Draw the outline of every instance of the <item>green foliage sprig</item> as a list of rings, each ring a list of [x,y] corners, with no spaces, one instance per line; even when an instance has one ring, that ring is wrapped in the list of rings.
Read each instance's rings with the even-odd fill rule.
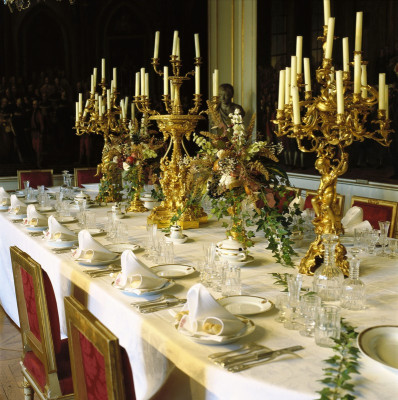
[[[325,377],[319,381],[326,385],[323,389],[317,392],[322,396],[318,400],[353,400],[357,397],[353,395],[355,388],[352,382],[352,374],[358,374],[358,358],[359,350],[355,345],[358,334],[354,329],[356,329],[347,323],[342,319],[341,324],[341,332],[340,339],[334,339],[336,344],[333,348],[335,355],[325,360],[329,367],[323,369]]]
[[[271,274],[275,280],[274,284],[277,285],[283,286],[284,288],[285,289],[281,291],[284,292],[288,292],[287,275],[287,273],[282,274],[280,273],[271,273]]]

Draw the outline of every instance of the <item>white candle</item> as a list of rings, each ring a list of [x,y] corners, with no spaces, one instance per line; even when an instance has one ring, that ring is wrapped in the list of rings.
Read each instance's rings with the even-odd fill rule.
[[[134,121],[135,119],[135,105],[132,101],[131,106],[131,121]]]
[[[95,100],[94,104],[95,112],[98,112],[98,93],[95,93]]]
[[[297,87],[297,60],[296,56],[291,56],[291,91],[293,91],[293,87]]]
[[[110,87],[111,89],[111,93],[114,93],[115,89],[114,84],[114,82],[112,78]]]
[[[386,118],[389,119],[389,86],[387,85],[385,85],[385,104],[386,114]]]
[[[330,16],[330,0],[324,0],[324,25],[328,25],[328,23]]]
[[[291,69],[290,67],[286,67],[285,78],[285,103],[286,105],[289,104],[291,95]]]
[[[101,63],[101,77],[104,82],[105,79],[105,60],[106,59],[102,58]]]
[[[339,70],[340,71],[336,71],[336,82],[337,102],[337,113],[340,114],[344,114],[344,102],[343,83],[343,71]]]
[[[385,73],[380,73],[379,76],[379,110],[385,110]]]
[[[121,116],[123,119],[126,118],[126,105],[124,101],[123,102],[123,98],[120,102],[121,112]]]
[[[113,74],[114,88],[116,92],[117,89],[117,68],[113,68]]]
[[[145,95],[145,68],[141,68],[140,76],[141,84],[141,95]]]
[[[362,89],[361,87],[362,98],[367,98],[367,88],[366,90],[367,82],[367,72],[366,65],[361,65],[361,83]]]
[[[195,66],[195,94],[200,94],[200,66]]]
[[[79,102],[76,102],[75,106],[76,118],[76,122],[78,122],[79,118]]]
[[[178,60],[180,60],[180,39],[178,36],[177,41],[176,55]]]
[[[178,31],[174,31],[173,41],[172,54],[173,55],[175,56],[177,53],[177,45],[178,35]]]
[[[196,58],[199,58],[200,56],[200,52],[199,39],[199,35],[197,32],[195,35],[194,33],[195,50],[195,54]]]
[[[305,91],[310,91],[312,90],[311,85],[310,65],[310,59],[308,58],[304,58],[304,77],[305,87]]]
[[[136,72],[135,77],[135,95],[136,97],[140,95],[140,72]]]
[[[356,21],[355,40],[355,51],[357,51],[357,52],[361,51],[362,45],[362,34],[363,16],[363,12],[361,11],[356,13]]]
[[[110,110],[111,108],[111,93],[110,89],[107,89],[107,109]]]
[[[302,72],[302,55],[303,41],[303,37],[301,36],[297,36],[296,43],[296,48],[297,66],[297,74],[301,74]]]
[[[94,92],[94,78],[92,74],[91,77],[91,86],[90,93],[93,94]]]
[[[99,95],[98,100],[99,116],[102,116],[102,110],[103,112],[102,105],[102,95]]]
[[[148,98],[149,96],[149,73],[145,73],[145,94]]]
[[[213,96],[218,96],[219,92],[219,70],[217,69],[214,70],[213,83]]]
[[[168,66],[164,66],[163,70],[164,74],[163,85],[163,93],[164,95],[168,95],[169,93],[169,89],[168,76],[169,78],[168,70]]]
[[[157,59],[158,58],[159,50],[159,44],[160,32],[158,31],[156,31],[155,36],[154,54],[153,58]]]
[[[345,72],[349,72],[350,68],[349,67],[349,41],[348,37],[346,37],[342,39],[343,55],[343,69]]]
[[[126,96],[124,100],[125,117],[126,118],[127,118],[128,110],[128,106],[129,98]]]
[[[361,54],[355,54],[354,57],[354,93],[358,94],[359,92],[360,94],[361,86]]]
[[[298,87],[294,87],[293,89],[292,87],[292,91],[293,111],[293,119],[294,125],[298,125],[301,124],[300,110],[299,99]]]
[[[326,44],[325,58],[327,59],[331,59],[332,57],[333,43],[334,38],[334,34],[335,18],[329,18],[328,23],[327,37]]]
[[[89,102],[90,101],[86,100],[85,106],[83,114],[83,118],[85,118],[87,114],[87,109]]]
[[[96,89],[97,81],[97,68],[95,68],[97,67],[93,68],[93,74],[94,86],[94,90]]]
[[[174,99],[174,86],[172,81],[170,79],[170,98],[172,102]]]
[[[285,70],[281,70],[280,72],[279,79],[279,84],[278,103],[278,110],[282,110],[284,109],[285,99]]]
[[[81,93],[79,93],[79,98],[78,96],[79,104],[79,113],[82,114],[83,108],[83,94]]]

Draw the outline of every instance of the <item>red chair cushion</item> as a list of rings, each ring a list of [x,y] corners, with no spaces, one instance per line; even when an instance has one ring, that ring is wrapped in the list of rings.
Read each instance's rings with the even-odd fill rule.
[[[50,171],[34,171],[30,172],[21,172],[20,177],[20,181],[21,189],[24,189],[24,181],[29,181],[30,183],[30,187],[35,188],[37,188],[37,186],[44,185],[47,187],[49,187],[53,185],[53,181],[52,174]]]
[[[292,190],[287,192],[286,192],[284,196],[280,197],[277,194],[275,197],[276,202],[276,206],[279,210],[281,213],[283,210],[284,206],[288,206],[293,200],[296,196],[296,192]]]
[[[95,169],[81,170],[77,170],[77,183],[78,187],[82,187],[82,184],[96,183],[100,183],[101,175],[95,176],[97,172],[98,171],[94,168]]]
[[[390,206],[370,203],[354,200],[352,206],[357,206],[363,209],[363,219],[368,220],[374,229],[380,229],[378,222],[381,221],[392,221],[393,208]],[[392,228],[390,224],[390,229]]]
[[[70,366],[69,350],[68,345],[68,339],[61,340],[61,347],[60,351],[56,356],[57,368],[61,391],[63,395],[74,393],[73,384]],[[46,381],[45,369],[42,363],[31,350],[25,354],[23,361],[24,365],[44,393]]]
[[[93,344],[79,331],[79,338],[82,356],[82,361],[85,374],[85,379],[87,395],[87,400],[108,400],[105,367],[105,361],[103,356]]]
[[[304,210],[307,209],[312,209],[313,207],[311,202],[312,198],[316,197],[312,194],[307,194],[305,200],[304,206]]]
[[[33,277],[24,269],[20,267],[25,302],[26,306],[29,325],[30,330],[37,339],[41,342],[41,338],[38,319],[36,301],[34,291],[33,281]]]

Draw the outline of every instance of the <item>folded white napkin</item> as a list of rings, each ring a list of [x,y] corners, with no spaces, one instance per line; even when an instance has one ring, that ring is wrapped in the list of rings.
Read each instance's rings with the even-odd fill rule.
[[[117,286],[127,289],[131,292],[137,294],[141,294],[149,290],[155,290],[161,288],[167,283],[167,279],[158,277],[151,269],[141,262],[131,250],[126,250],[122,253],[121,260],[121,271],[118,275],[115,282]]]
[[[353,235],[355,230],[359,231],[372,230],[372,227],[368,220],[363,221],[363,209],[357,206],[355,206],[350,208],[342,219],[341,222],[344,228],[344,233],[348,236]]]
[[[6,206],[10,204],[10,196],[5,190],[3,187],[0,187],[0,206]]]
[[[298,205],[300,210],[303,211],[304,207],[305,199],[302,197],[301,196],[297,196],[291,201],[288,207],[289,207],[289,210],[294,210],[295,208],[295,204],[297,204]]]
[[[78,235],[79,247],[72,254],[73,257],[78,260],[83,260],[92,263],[100,261],[107,261],[112,260],[117,258],[117,254],[112,252],[102,245],[99,242],[92,238],[91,234],[86,230],[81,230]]]
[[[17,196],[13,194],[10,199],[10,208],[9,213],[17,215],[26,214],[27,209],[27,205],[23,202],[17,198]]]
[[[48,219],[48,230],[45,234],[46,239],[49,240],[66,241],[77,240],[77,234],[59,223],[53,215],[51,215]]]
[[[27,207],[27,217],[24,222],[26,226],[27,225],[39,227],[47,226],[48,218],[38,212],[33,204],[32,204]]]
[[[244,323],[228,311],[216,301],[205,287],[200,283],[191,287],[187,294],[187,302],[183,309],[189,312],[180,319],[178,330],[185,331],[189,333],[200,333],[212,340],[223,341],[225,336],[236,334],[244,328]]]

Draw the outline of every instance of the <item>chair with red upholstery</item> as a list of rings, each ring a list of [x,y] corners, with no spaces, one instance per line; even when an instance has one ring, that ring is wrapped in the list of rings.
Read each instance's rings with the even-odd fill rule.
[[[17,170],[18,185],[20,190],[24,189],[24,181],[28,181],[30,182],[29,186],[33,188],[37,188],[39,186],[43,185],[47,187],[53,186],[53,169],[42,169],[38,170]]]
[[[78,187],[83,187],[82,184],[99,183],[101,178],[102,174],[96,175],[97,173],[97,168],[75,168],[74,170],[74,174],[75,186]]]
[[[69,357],[68,339],[61,340],[59,319],[55,296],[51,282],[46,272],[42,270],[40,265],[17,247],[13,246],[10,249],[16,294],[23,347],[23,354],[20,362],[24,379],[24,386],[25,400],[32,400],[35,392],[40,399],[74,399],[73,385]]]
[[[316,196],[317,192],[317,191],[306,190],[306,194],[304,206],[304,210],[307,209],[312,209],[313,207],[311,200]],[[337,194],[338,208],[340,212],[340,215],[343,216],[344,204],[345,196],[340,194]]]
[[[135,399],[134,385],[129,361],[126,351],[119,345],[117,337],[111,332],[80,303],[74,297],[64,297],[65,309],[71,358],[72,373],[76,399],[93,400],[114,400]]]
[[[362,208],[363,212],[363,219],[368,220],[374,229],[380,229],[378,221],[390,221],[389,237],[394,237],[395,232],[396,224],[397,209],[398,203],[393,201],[379,200],[375,199],[356,196],[352,196],[351,201],[351,207],[356,206]]]

